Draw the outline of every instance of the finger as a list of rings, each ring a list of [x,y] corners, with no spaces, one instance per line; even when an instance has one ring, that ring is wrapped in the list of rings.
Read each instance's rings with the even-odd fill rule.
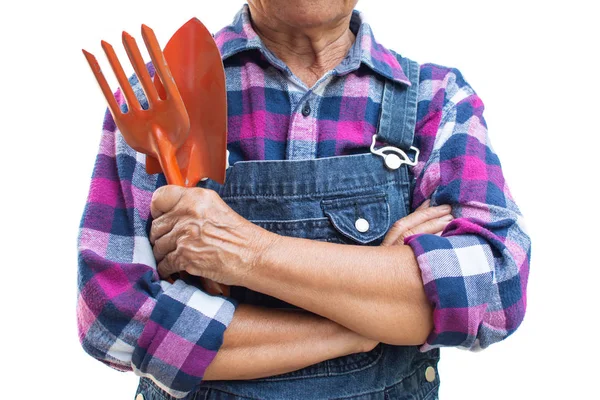
[[[416,208],[415,211],[418,210],[428,208],[430,205],[430,199],[426,199],[423,203]]]
[[[172,231],[155,240],[153,246],[153,253],[156,261],[160,263],[164,259],[166,255],[176,250],[177,246],[178,235]]]
[[[160,238],[172,232],[175,227],[180,219],[178,216],[168,213],[162,215],[156,219],[152,221],[149,238],[150,242],[154,245]]]
[[[437,234],[442,232],[445,228],[454,218],[450,215],[446,215],[442,217],[437,219],[427,221],[412,228],[405,232],[396,240],[395,244],[404,244],[405,239],[411,236],[419,234]]]
[[[381,244],[385,246],[394,244],[402,235],[402,234],[427,221],[439,218],[449,214],[452,208],[446,204],[441,206],[417,208],[414,212],[394,223]]]
[[[158,263],[157,267],[159,274],[161,278],[165,279],[174,274],[180,272],[184,268],[178,268],[177,264],[177,260],[176,251],[169,253]]]
[[[167,185],[159,188],[153,193],[151,204],[151,214],[154,219],[158,218],[162,215],[172,210],[181,199],[186,188],[174,185]]]

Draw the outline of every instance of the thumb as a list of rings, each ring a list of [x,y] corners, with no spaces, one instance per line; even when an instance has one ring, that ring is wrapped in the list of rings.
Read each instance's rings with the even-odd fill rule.
[[[171,185],[167,185],[159,188],[153,193],[150,209],[153,220],[156,219],[162,215],[172,210],[180,200],[184,194],[185,188],[181,186]]]

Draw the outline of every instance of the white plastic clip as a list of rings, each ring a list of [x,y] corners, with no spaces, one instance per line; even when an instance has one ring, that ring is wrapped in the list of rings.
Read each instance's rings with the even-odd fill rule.
[[[395,170],[399,168],[402,164],[406,164],[410,166],[414,166],[417,164],[419,155],[420,153],[418,148],[411,146],[410,149],[415,152],[414,160],[410,160],[407,154],[402,150],[398,148],[391,146],[386,146],[379,149],[375,149],[376,139],[377,141],[377,135],[375,134],[372,139],[372,143],[370,149],[372,153],[379,156],[383,158],[385,163],[386,167],[391,170]],[[384,153],[388,151],[388,154]]]

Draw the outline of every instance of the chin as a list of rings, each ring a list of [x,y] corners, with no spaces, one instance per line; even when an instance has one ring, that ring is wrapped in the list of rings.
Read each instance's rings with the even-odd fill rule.
[[[327,0],[299,0],[293,1],[283,0],[262,0],[263,10],[291,26],[299,28],[309,28],[327,25],[341,20],[347,17],[351,13],[358,1],[356,0],[337,0],[333,1]]]

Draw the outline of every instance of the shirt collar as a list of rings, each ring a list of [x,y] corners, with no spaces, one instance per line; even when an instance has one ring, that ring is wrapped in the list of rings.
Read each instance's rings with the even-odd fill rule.
[[[365,21],[362,12],[354,10],[349,28],[356,34],[356,39],[347,56],[336,68],[339,74],[343,75],[356,70],[363,64],[376,73],[386,78],[409,86],[411,85],[396,57],[392,52],[377,42],[374,37],[371,28]],[[235,17],[233,23],[219,31],[215,36],[215,40],[224,60],[238,53],[254,49],[260,51],[265,58],[276,67],[282,70],[288,70],[287,66],[272,53],[268,50],[252,27],[248,5],[246,3]]]

